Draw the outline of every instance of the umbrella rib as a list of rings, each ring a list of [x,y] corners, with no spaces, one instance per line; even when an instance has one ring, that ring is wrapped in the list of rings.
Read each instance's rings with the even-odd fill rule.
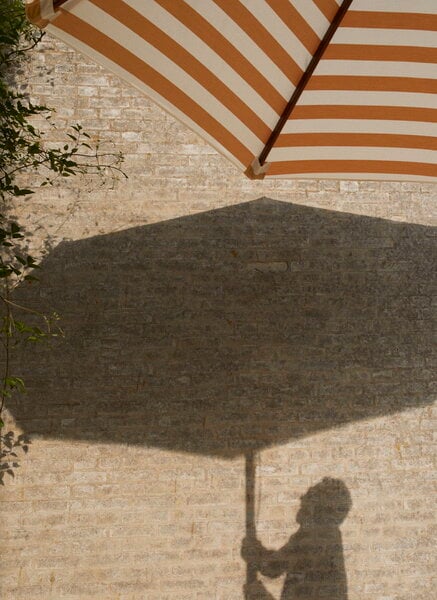
[[[301,95],[305,89],[309,80],[316,68],[332,38],[340,25],[342,20],[353,1],[354,0],[344,0],[331,23],[313,56],[306,70],[303,74],[290,100],[286,106],[275,127],[271,133],[263,149],[258,158],[259,165],[261,166],[265,164],[267,157],[279,136],[286,122],[289,118]]]
[[[53,10],[55,11],[59,8],[66,2],[69,0],[52,0],[52,2]]]

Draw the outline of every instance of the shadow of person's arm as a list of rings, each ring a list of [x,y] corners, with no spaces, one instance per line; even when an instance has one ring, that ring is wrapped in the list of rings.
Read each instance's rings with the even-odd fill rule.
[[[288,544],[278,550],[267,550],[258,539],[254,537],[252,538],[243,538],[241,554],[243,559],[263,575],[272,578],[276,578],[288,570],[287,548]]]

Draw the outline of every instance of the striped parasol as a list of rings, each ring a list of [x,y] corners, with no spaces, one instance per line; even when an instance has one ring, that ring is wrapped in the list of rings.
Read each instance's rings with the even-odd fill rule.
[[[211,0],[32,0],[27,6],[29,19],[138,88],[158,104],[200,135],[250,177],[289,177],[373,179],[437,181],[437,0]]]

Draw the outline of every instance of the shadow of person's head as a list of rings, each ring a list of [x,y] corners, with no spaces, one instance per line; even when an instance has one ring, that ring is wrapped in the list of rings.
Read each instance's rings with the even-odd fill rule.
[[[301,498],[301,505],[296,517],[296,520],[302,528],[338,527],[345,519],[352,505],[351,497],[349,491],[346,486],[341,480],[325,477],[322,481],[310,488]]]

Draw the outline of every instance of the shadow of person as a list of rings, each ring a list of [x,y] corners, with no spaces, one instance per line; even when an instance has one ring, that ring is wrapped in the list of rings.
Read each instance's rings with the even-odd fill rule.
[[[342,538],[339,527],[347,515],[352,504],[349,491],[342,481],[325,477],[321,482],[309,489],[301,499],[301,505],[296,517],[299,528],[282,548],[275,550],[267,550],[256,537],[255,530],[253,536],[244,538],[242,549],[242,555],[252,573],[260,573],[265,576],[272,578],[285,574],[285,581],[280,600],[347,600],[347,581],[343,555]],[[274,600],[256,575],[246,587],[246,600]]]

